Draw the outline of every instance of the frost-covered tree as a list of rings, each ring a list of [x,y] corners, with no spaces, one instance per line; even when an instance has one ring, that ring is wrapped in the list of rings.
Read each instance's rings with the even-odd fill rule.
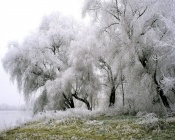
[[[34,104],[33,111],[34,115],[35,114],[39,112],[42,112],[46,109],[44,109],[48,102],[47,92],[46,89],[44,90],[43,91],[37,99]]]
[[[73,97],[78,100],[86,104],[87,108],[90,110],[92,109],[92,105],[97,95],[100,85],[94,69],[92,51],[86,44],[89,40],[86,41],[86,36],[82,34],[84,33],[82,28],[83,26],[78,25],[73,19],[69,19],[58,14],[53,14],[44,18],[38,30],[25,38],[24,42],[22,44],[14,43],[10,43],[10,48],[3,61],[4,67],[9,74],[10,74],[11,78],[17,82],[19,90],[21,90],[25,95],[26,99],[29,99],[32,94],[38,92],[36,91],[41,91],[41,94],[36,101],[34,108],[34,112],[41,111],[45,109],[52,109],[56,110],[60,109],[64,110],[67,108],[74,108],[75,106]],[[45,97],[44,91],[47,91],[47,102],[46,105],[43,97]],[[42,92],[43,88],[45,90]]]
[[[115,93],[117,88],[121,83],[121,75],[122,65],[118,66],[118,63],[120,63],[120,59],[115,55],[116,53],[114,47],[115,45],[116,47],[116,40],[111,39],[108,35],[109,34],[101,34],[101,30],[99,33],[99,29],[98,25],[95,25],[87,27],[84,30],[84,32],[81,32],[76,42],[73,42],[71,45],[76,49],[70,49],[72,50],[71,54],[72,58],[71,59],[73,63],[73,67],[75,67],[81,69],[77,71],[81,72],[81,70],[83,70],[82,66],[86,68],[85,74],[86,73],[90,73],[86,70],[90,70],[95,74],[89,74],[92,76],[97,78],[99,82],[92,81],[95,83],[101,88],[105,89],[105,91],[100,91],[99,89],[99,92],[105,92],[108,97],[109,95],[109,106],[113,106],[115,102]],[[88,81],[88,79],[85,80]],[[83,54],[82,56],[80,55]]]
[[[46,87],[49,94],[48,99],[48,104],[46,105],[46,109],[49,110],[65,110],[67,108],[73,108],[75,107],[74,104],[73,98],[70,92],[65,89],[64,87],[64,83],[65,79],[64,76],[60,75],[62,76],[57,77],[56,79],[52,81],[48,81],[46,84]]]
[[[3,60],[3,64],[5,69],[10,75],[12,80],[16,81],[18,85],[18,89],[24,93],[27,100],[33,92],[34,93],[39,89],[45,86],[49,81],[53,81],[60,76],[62,72],[68,68],[68,57],[67,52],[71,42],[74,38],[75,33],[78,29],[74,20],[64,17],[59,14],[55,13],[51,15],[44,18],[38,30],[25,38],[24,42],[21,44],[14,42],[9,44],[9,50]],[[65,98],[66,99],[68,95],[62,96],[60,93],[60,98]],[[47,91],[47,87],[46,88]]]
[[[67,82],[65,85],[67,84],[66,88],[67,87],[71,88],[71,92],[73,97],[78,100],[86,104],[87,108],[92,111],[93,104],[94,104],[100,89],[101,88],[98,76],[96,72],[95,60],[94,53],[94,47],[91,43],[93,38],[92,37],[88,30],[85,28],[86,29],[82,29],[76,36],[75,40],[71,42],[71,47],[69,51],[69,61],[70,67],[71,68],[66,71],[69,73],[69,76],[66,76]]]
[[[114,106],[116,97],[116,92],[117,88],[121,85],[123,80],[122,77],[122,66],[120,61],[121,57],[119,55],[116,51],[115,49],[116,45],[117,42],[109,37],[105,34],[104,36],[101,36],[101,46],[103,46],[98,48],[101,49],[100,53],[98,53],[98,59],[97,57],[98,63],[98,67],[102,74],[102,85],[110,91],[105,91],[108,92],[109,92],[109,107],[110,107]]]
[[[166,95],[165,96],[164,91],[161,86],[161,82],[164,77],[168,72],[167,68],[162,65],[166,63],[166,67],[172,69],[173,64],[171,60],[174,55],[174,36],[173,38],[175,32],[174,27],[175,20],[174,4],[173,0],[166,1],[162,0],[149,0],[145,1],[137,0],[86,0],[85,3],[83,13],[88,13],[94,17],[94,21],[98,23],[101,33],[109,33],[109,37],[117,41],[115,48],[117,53],[121,51],[122,55],[122,59],[121,64],[125,63],[124,65],[126,66],[123,73],[126,77],[127,85],[126,90],[131,93],[133,98],[137,93],[142,93],[142,98],[151,96],[150,100],[155,103],[159,103],[159,97],[166,108],[170,111],[170,105]],[[152,98],[154,90],[158,97]],[[136,98],[138,99],[139,94]],[[145,95],[143,94],[145,91]]]
[[[9,50],[3,60],[3,65],[5,69],[10,75],[12,80],[17,82],[18,89],[24,93],[26,99],[29,99],[32,94],[40,91],[41,95],[36,99],[34,110],[42,110],[46,109],[63,110],[76,107],[74,101],[78,100],[84,103],[91,110],[100,92],[105,93],[109,98],[109,107],[118,106],[130,112],[133,112],[142,110],[153,111],[161,113],[166,109],[166,111],[171,111],[171,107],[175,100],[175,86],[174,82],[175,76],[175,67],[173,62],[175,55],[175,41],[174,37],[175,33],[175,2],[172,0],[167,1],[163,0],[149,0],[145,1],[139,0],[86,0],[84,5],[83,14],[89,13],[94,18],[94,24],[88,27],[79,25],[71,18],[65,17],[57,13],[44,17],[38,30],[25,38],[22,44],[15,42],[9,43]]]

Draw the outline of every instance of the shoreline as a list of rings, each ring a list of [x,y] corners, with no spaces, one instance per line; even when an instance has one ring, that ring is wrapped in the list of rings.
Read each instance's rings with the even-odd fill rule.
[[[60,119],[44,117],[38,120],[34,120],[30,122],[23,124],[20,126],[0,133],[0,140],[11,140],[15,139],[22,140],[27,138],[29,140],[38,139],[36,140],[44,139],[55,140],[59,139],[68,140],[77,140],[81,139],[86,140],[103,140],[107,139],[111,140],[116,139],[123,139],[127,140],[132,139],[144,139],[165,140],[163,139],[170,140],[175,137],[175,118],[159,118],[151,116],[146,117],[128,116],[119,116],[114,115],[112,116],[102,115],[97,116],[83,117],[71,116]]]

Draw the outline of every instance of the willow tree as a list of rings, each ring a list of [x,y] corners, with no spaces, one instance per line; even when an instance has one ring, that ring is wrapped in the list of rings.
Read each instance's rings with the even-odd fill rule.
[[[78,28],[78,24],[72,19],[63,16],[58,13],[54,13],[54,14],[44,17],[38,30],[25,38],[22,44],[17,43],[13,42],[9,44],[9,49],[3,60],[3,65],[5,69],[10,75],[12,80],[17,82],[18,89],[24,93],[26,99],[29,99],[32,94],[37,92],[40,89],[47,91],[47,82],[53,81],[61,76],[59,75],[68,68],[68,56],[67,52],[70,46],[70,42],[74,39],[74,35]],[[67,93],[58,93],[59,97],[67,104],[67,97],[70,97],[70,100],[72,100],[72,96]],[[74,107],[73,103],[68,105],[71,107]],[[48,97],[51,93],[47,93]]]
[[[97,73],[97,68],[95,62],[96,62],[96,58],[94,55],[95,48],[93,44],[94,41],[96,41],[96,38],[94,38],[94,33],[87,27],[82,29],[78,34],[77,32],[76,38],[75,40],[71,42],[71,48],[69,51],[69,62],[70,66],[69,73],[71,73],[68,78],[69,86],[71,86],[72,92],[72,96],[76,99],[86,104],[87,108],[91,111],[94,106],[98,95],[101,88],[99,77]]]

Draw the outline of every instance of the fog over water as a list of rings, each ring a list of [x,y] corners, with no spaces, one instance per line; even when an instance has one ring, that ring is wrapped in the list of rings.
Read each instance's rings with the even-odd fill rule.
[[[18,111],[14,110],[16,111],[0,111],[0,131],[7,129],[12,128],[21,124],[27,122],[27,121],[32,119],[32,112],[26,111]]]

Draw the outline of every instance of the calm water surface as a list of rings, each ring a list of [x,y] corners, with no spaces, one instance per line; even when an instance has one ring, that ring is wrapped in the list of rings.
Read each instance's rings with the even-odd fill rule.
[[[22,124],[20,123],[24,123],[31,119],[32,119],[32,112],[26,111],[0,111],[0,131],[16,126]]]

